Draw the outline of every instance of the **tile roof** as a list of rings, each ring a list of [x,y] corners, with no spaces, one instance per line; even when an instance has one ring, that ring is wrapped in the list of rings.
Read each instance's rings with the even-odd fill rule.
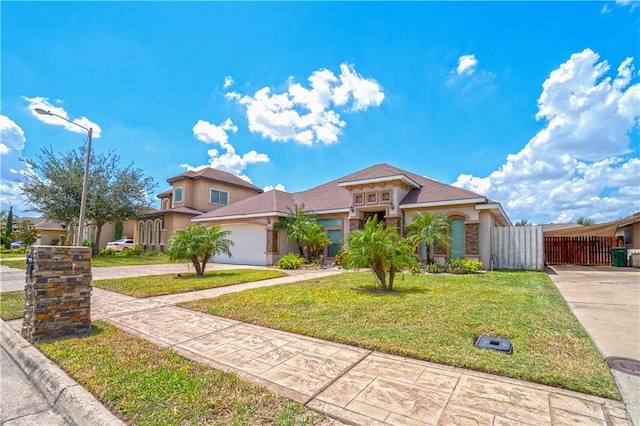
[[[167,182],[171,183],[177,180],[184,179],[206,179],[214,181],[221,182],[262,192],[262,190],[254,185],[230,173],[209,167],[206,167],[198,170],[189,170],[168,179]],[[160,194],[164,194],[164,192]]]
[[[351,205],[351,198],[348,190],[340,186],[350,182],[399,176],[404,176],[421,186],[410,191],[400,204],[400,207],[407,204],[424,203],[483,198],[484,202],[491,203],[484,196],[464,189],[441,183],[431,179],[385,164],[378,164],[353,173],[318,186],[305,191],[290,193],[274,190],[263,193],[198,216],[195,220],[245,215],[250,216],[271,213],[279,213],[286,214],[297,206],[304,205],[304,209],[308,211],[347,210]]]

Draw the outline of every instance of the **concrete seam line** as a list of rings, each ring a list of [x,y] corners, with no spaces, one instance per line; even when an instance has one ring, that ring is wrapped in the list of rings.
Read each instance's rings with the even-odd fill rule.
[[[0,320],[0,331],[2,338],[2,346],[47,400],[51,407],[53,407],[67,419],[78,425],[86,424],[105,425],[123,425],[121,421],[104,407],[95,397],[70,377],[56,364],[48,358],[16,332],[4,321]],[[80,403],[73,408],[68,407],[65,403],[59,403],[65,392],[72,388],[76,388],[71,392]],[[91,423],[74,421],[75,419],[91,419]],[[69,418],[70,411],[74,414]],[[64,397],[65,401],[70,398]]]

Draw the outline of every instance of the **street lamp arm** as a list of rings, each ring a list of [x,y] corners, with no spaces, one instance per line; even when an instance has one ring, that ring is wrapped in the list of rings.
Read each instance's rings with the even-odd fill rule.
[[[81,128],[88,132],[90,131],[90,129],[85,127],[58,114],[45,110],[41,108],[34,108],[35,112],[41,115],[45,115],[54,116],[64,120]]]

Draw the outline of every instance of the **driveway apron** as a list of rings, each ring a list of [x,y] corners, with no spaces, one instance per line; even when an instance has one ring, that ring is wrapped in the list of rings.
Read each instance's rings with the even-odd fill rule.
[[[585,329],[604,358],[608,359],[619,357],[640,362],[640,269],[621,267],[595,267],[555,266],[549,270],[549,274],[576,317]],[[612,373],[617,384],[630,416],[635,425],[640,425],[640,376],[613,369]]]

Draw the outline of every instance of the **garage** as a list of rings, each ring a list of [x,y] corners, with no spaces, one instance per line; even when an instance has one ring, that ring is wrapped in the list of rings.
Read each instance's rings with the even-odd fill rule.
[[[232,257],[224,255],[216,255],[213,261],[217,263],[248,265],[255,265],[262,266],[266,265],[266,257],[265,253],[266,247],[266,231],[264,225],[254,224],[238,224],[234,225],[222,225],[221,228],[232,233],[228,237],[234,244],[230,249]]]

